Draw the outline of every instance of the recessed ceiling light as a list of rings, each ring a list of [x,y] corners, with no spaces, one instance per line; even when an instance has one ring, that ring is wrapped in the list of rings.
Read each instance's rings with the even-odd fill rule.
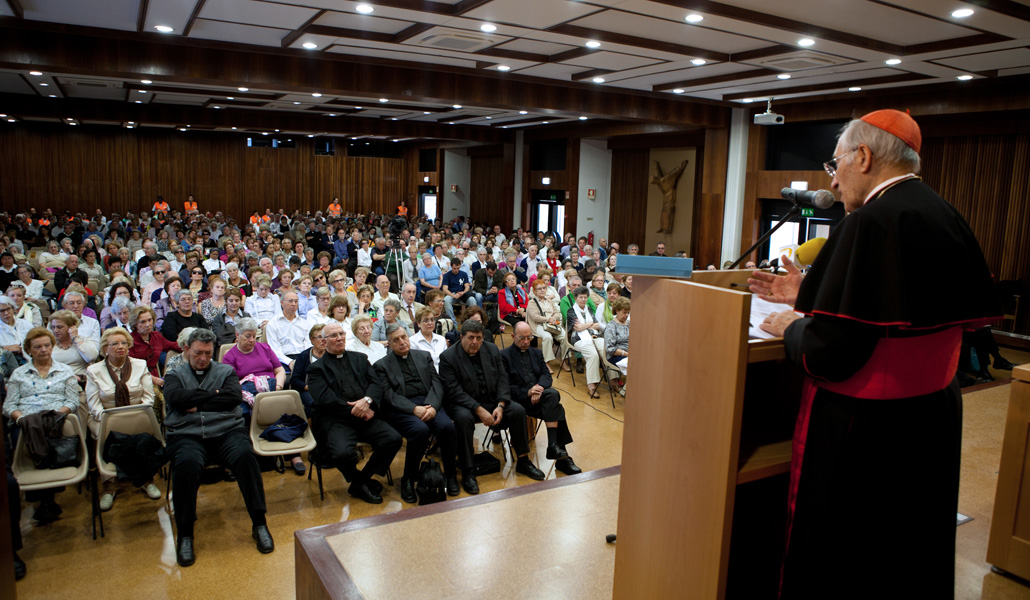
[[[266,132],[262,132],[262,135],[266,136],[269,134]]]
[[[496,31],[497,28],[496,25],[489,23],[485,23],[480,26],[481,31],[489,33]]]
[[[860,91],[863,89],[861,87],[855,86],[854,87],[850,87],[849,86],[848,91],[855,92]]]
[[[752,103],[754,100],[751,98],[746,98],[741,100],[744,103]]]
[[[458,104],[456,104],[451,107],[455,109],[459,109],[463,108],[462,105]]]
[[[79,123],[73,122],[69,122],[68,124],[72,126],[75,126]],[[10,121],[13,122],[13,121],[14,120]]]
[[[2,113],[0,113],[0,118],[5,118],[9,115]]]
[[[234,97],[230,96],[227,96],[226,99],[229,100],[234,100]]]
[[[39,84],[41,85],[39,86],[44,87],[48,87],[49,85],[49,83],[46,83],[44,82]]]
[[[132,125],[127,125],[127,128],[130,129],[134,128],[134,126]]]
[[[580,120],[584,121],[588,119],[588,117],[584,116],[579,116],[579,120]]]
[[[369,14],[374,11],[374,7],[369,4],[361,3],[363,4],[358,4],[355,8],[356,11],[363,14]]]
[[[234,126],[230,129],[234,130],[237,130],[237,127]]]
[[[242,92],[246,92],[249,91],[249,88],[245,87],[238,87],[238,91]]]
[[[707,63],[708,62],[704,59],[693,59],[692,61],[691,59],[691,64],[695,65],[696,66],[701,66]]]
[[[389,119],[392,121],[396,121],[398,120],[395,116],[394,118]]]
[[[791,78],[791,74],[787,74],[783,73],[785,74],[780,74],[776,77],[781,80],[786,80]]]
[[[310,42],[304,42],[306,43],[302,44],[303,48],[308,49],[317,49],[318,45],[316,43]]]
[[[380,98],[379,101],[381,103],[388,103],[389,101],[389,99],[384,98]]]
[[[311,93],[312,97],[320,97],[323,95],[320,93]]]
[[[308,134],[307,138],[312,138],[316,136],[313,134]]]
[[[147,79],[144,79],[140,81],[143,84],[152,84],[152,81]]]
[[[216,105],[216,106],[211,107],[214,109],[221,109],[221,107]]]
[[[497,70],[504,72],[508,71],[512,68],[511,67],[507,65],[497,65]]]
[[[701,22],[704,18],[702,15],[693,13],[686,16],[685,18],[686,22],[695,23]]]
[[[141,94],[146,94],[147,92],[147,90],[136,90]]]
[[[543,121],[542,124],[549,124],[549,121]]]
[[[279,132],[281,131],[278,129],[273,130],[278,133]]]
[[[165,33],[171,33],[175,29],[171,27],[166,25],[158,25],[154,27],[158,32]]]
[[[671,91],[676,94],[681,94],[685,92],[686,91],[682,88],[676,88]]]
[[[52,98],[56,98],[58,96],[54,94],[50,94],[48,97]]]
[[[528,111],[522,110],[520,110],[519,113],[520,115],[524,115],[528,114]]]
[[[963,81],[967,81],[973,79],[973,76],[968,74],[964,74],[964,75],[957,76],[957,79]]]
[[[490,120],[493,118],[491,116],[487,116],[486,118],[485,116],[485,119]]]
[[[332,113],[328,114],[329,117],[333,117],[337,116],[336,113]]]
[[[358,106],[353,107],[357,110],[362,110],[363,107],[359,106]]]
[[[454,122],[449,122],[448,124],[450,125],[454,125],[456,123]]]
[[[294,101],[293,104],[295,105],[299,105],[302,103],[298,101]]]
[[[959,9],[952,12],[951,16],[955,18],[963,18],[968,17],[974,14],[974,10],[970,9]]]
[[[131,125],[134,124],[136,123],[134,121],[130,121],[127,123]]]
[[[16,121],[16,119],[12,118],[10,118],[6,120],[10,123],[15,123]]]
[[[797,42],[798,46],[807,47],[811,46],[815,44],[815,40],[811,38],[802,38]]]
[[[591,80],[595,83],[596,83],[600,84],[605,82],[605,79],[601,77],[596,77]]]
[[[429,111],[424,111],[423,115],[428,115],[432,113]]]
[[[901,63],[901,59],[896,58],[893,58],[885,60],[885,64],[890,65],[897,65]]]
[[[140,104],[142,104],[142,101],[140,100],[136,100],[135,103]]]
[[[595,49],[600,47],[601,43],[597,41],[587,41],[585,44],[586,47]]]
[[[509,126],[505,125],[500,128],[509,128],[507,127]]]
[[[188,129],[186,128],[179,128],[179,131],[184,132],[188,131]]]
[[[36,71],[31,71],[30,70],[29,75],[34,76],[42,76],[43,74],[42,72]]]

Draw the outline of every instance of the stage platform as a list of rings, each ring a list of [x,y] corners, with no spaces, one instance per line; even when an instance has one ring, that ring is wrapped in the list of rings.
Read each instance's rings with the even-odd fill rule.
[[[296,597],[300,600],[414,599],[549,598],[586,599],[611,598],[616,547],[605,542],[605,536],[616,531],[620,466],[595,471],[361,519],[297,531],[295,535]]]

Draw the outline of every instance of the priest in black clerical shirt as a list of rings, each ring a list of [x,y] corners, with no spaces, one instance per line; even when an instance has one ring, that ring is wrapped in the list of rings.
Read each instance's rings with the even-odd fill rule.
[[[514,343],[501,352],[507,371],[512,399],[524,407],[528,416],[541,419],[545,422],[548,441],[546,456],[550,460],[556,460],[555,468],[569,476],[582,472],[569,455],[565,446],[573,441],[566,421],[564,409],[560,402],[560,392],[552,388],[552,376],[543,358],[542,350],[529,346],[534,336],[528,323],[518,322],[514,330]]]
[[[349,493],[369,503],[378,504],[382,502],[382,484],[372,478],[373,474],[385,474],[402,443],[402,438],[379,414],[382,410],[382,386],[365,354],[354,352],[345,352],[346,336],[340,323],[331,322],[321,331],[326,340],[326,354],[308,371],[308,386],[314,402],[313,426],[321,455],[328,458],[350,484]],[[356,466],[359,458],[356,446],[358,441],[371,443],[373,451],[364,468],[359,471]]]
[[[476,494],[479,490],[473,467],[473,432],[476,421],[497,429],[510,428],[511,442],[517,455],[516,472],[541,481],[546,476],[530,461],[525,408],[511,400],[507,372],[496,345],[483,343],[483,324],[476,319],[468,319],[461,324],[461,340],[442,353],[440,359],[440,376],[447,389],[446,409],[454,421],[458,437],[458,458],[463,472],[462,485],[467,493]]]
[[[414,486],[419,476],[421,460],[429,444],[430,435],[435,435],[441,450],[447,493],[452,496],[460,494],[456,473],[456,435],[454,423],[443,408],[444,388],[436,371],[430,353],[420,350],[412,350],[405,327],[398,323],[392,323],[385,328],[390,351],[373,365],[383,387],[383,410],[386,419],[407,441],[401,490],[402,500],[409,503],[417,502]]]

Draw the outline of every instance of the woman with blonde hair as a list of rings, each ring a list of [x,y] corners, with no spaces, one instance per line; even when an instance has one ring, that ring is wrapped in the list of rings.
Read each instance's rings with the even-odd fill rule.
[[[532,295],[528,303],[526,320],[540,341],[540,348],[543,354],[545,362],[550,362],[556,359],[554,352],[554,342],[564,345],[565,332],[561,322],[561,313],[558,304],[547,297],[547,291],[550,287],[545,279],[537,278],[532,285]]]
[[[146,361],[130,357],[129,353],[133,343],[132,335],[124,328],[114,327],[105,331],[101,338],[100,351],[105,357],[103,361],[90,366],[86,373],[86,398],[88,410],[87,424],[94,438],[98,438],[102,415],[106,409],[132,405],[154,405],[155,393],[152,377],[147,367]],[[110,510],[116,492],[114,479],[105,477],[102,481],[102,493],[99,504],[102,511]],[[140,488],[149,498],[155,500],[161,497],[161,493],[151,479]]]

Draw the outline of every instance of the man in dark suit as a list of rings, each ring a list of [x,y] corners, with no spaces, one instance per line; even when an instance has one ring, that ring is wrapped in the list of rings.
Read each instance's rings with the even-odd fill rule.
[[[342,325],[331,321],[322,331],[326,341],[326,354],[311,367],[308,373],[308,387],[314,402],[313,428],[321,455],[328,458],[350,484],[348,493],[372,504],[382,503],[382,484],[372,478],[373,474],[385,474],[402,443],[402,437],[379,414],[383,408],[382,397],[383,391],[378,378],[364,353],[345,352],[346,338]],[[371,443],[373,451],[364,468],[359,471],[356,466],[359,458],[356,445],[360,441]]]
[[[399,323],[391,323],[386,329],[390,352],[375,363],[374,367],[383,388],[383,416],[407,441],[404,469],[401,485],[401,497],[403,501],[414,504],[417,500],[414,487],[419,474],[421,460],[428,446],[430,434],[435,435],[441,450],[447,493],[453,497],[459,494],[456,467],[456,435],[454,423],[443,409],[444,388],[434,367],[431,355],[426,351],[410,349],[410,343],[405,327]]]
[[[461,324],[461,340],[442,353],[440,359],[440,377],[445,383],[447,394],[446,409],[454,421],[458,436],[458,456],[463,472],[462,485],[467,493],[477,494],[479,489],[473,468],[473,434],[476,420],[489,427],[509,428],[515,452],[518,457],[515,471],[536,480],[543,480],[546,476],[530,461],[525,408],[511,400],[507,372],[499,351],[494,344],[483,344],[483,324],[474,319],[468,319]]]
[[[528,323],[518,322],[514,330],[514,343],[501,352],[507,372],[511,395],[515,401],[523,406],[528,416],[544,420],[548,439],[546,457],[550,460],[556,460],[555,468],[567,475],[582,473],[581,469],[573,462],[565,447],[573,441],[565,417],[565,411],[560,402],[560,392],[552,388],[552,378],[541,351],[530,346],[534,335]]]
[[[476,296],[477,301],[481,307],[486,302],[496,303],[498,291],[504,288],[504,276],[498,271],[496,263],[489,261],[484,268],[477,270],[473,278],[473,291]]]
[[[58,271],[55,275],[54,281],[55,287],[60,294],[70,283],[74,281],[86,286],[88,281],[88,275],[79,266],[80,260],[78,255],[72,254],[67,258],[65,268]]]

